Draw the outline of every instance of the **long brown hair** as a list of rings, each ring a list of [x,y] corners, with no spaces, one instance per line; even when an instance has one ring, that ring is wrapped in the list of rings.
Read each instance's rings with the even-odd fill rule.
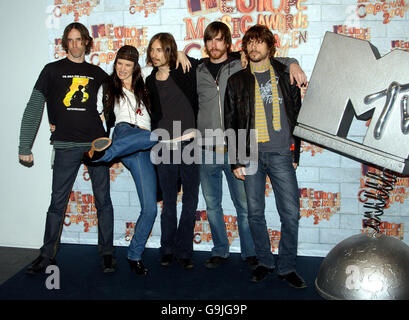
[[[64,50],[68,53],[68,34],[74,29],[78,30],[80,32],[82,41],[85,45],[85,53],[87,56],[90,52],[93,44],[93,40],[89,33],[88,29],[82,24],[77,22],[75,22],[70,24],[65,28],[62,39],[62,46]]]
[[[161,44],[163,52],[167,62],[168,63],[170,68],[174,68],[176,66],[177,56],[177,45],[175,40],[173,36],[169,33],[158,33],[152,37],[149,43],[147,50],[147,55],[146,62],[149,64],[153,65],[150,53],[153,42],[157,40],[159,40]]]

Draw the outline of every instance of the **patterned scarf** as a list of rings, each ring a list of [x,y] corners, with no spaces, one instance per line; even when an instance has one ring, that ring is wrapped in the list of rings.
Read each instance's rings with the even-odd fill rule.
[[[262,95],[261,97],[260,88],[256,77],[255,82],[255,128],[257,131],[257,142],[268,142],[270,139],[267,125],[264,105]],[[275,131],[281,131],[280,112],[280,108],[278,90],[277,84],[275,80],[275,73],[273,68],[269,62],[267,65],[257,67],[251,64],[251,71],[254,75],[255,72],[264,72],[270,69],[270,77],[272,88],[272,97],[273,119],[273,127]]]

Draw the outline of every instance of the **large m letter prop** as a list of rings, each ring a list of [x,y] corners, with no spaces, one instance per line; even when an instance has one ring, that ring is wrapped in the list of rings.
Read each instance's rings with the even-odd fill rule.
[[[409,174],[408,156],[409,152],[409,112],[408,107],[409,85],[409,53],[402,50],[394,50],[381,58],[376,48],[367,41],[352,38],[327,32],[323,41],[300,112],[294,134],[305,140],[318,144],[347,156],[404,174]],[[354,116],[359,120],[371,120],[362,144],[346,138]]]

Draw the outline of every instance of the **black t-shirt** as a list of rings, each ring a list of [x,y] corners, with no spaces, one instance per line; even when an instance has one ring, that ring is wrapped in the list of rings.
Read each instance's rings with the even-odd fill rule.
[[[160,100],[162,107],[162,117],[159,121],[157,126],[162,129],[166,129],[170,135],[170,139],[173,139],[188,133],[195,128],[195,116],[191,105],[188,99],[172,78],[169,76],[167,80],[162,81],[155,79],[156,84],[159,94]],[[180,132],[174,131],[174,122],[180,121]]]
[[[206,65],[209,71],[212,75],[215,80],[216,80],[218,73],[221,67],[226,63],[227,63],[227,60],[224,61],[220,63],[212,63],[210,60]]]
[[[52,135],[51,140],[56,141],[79,142],[88,142],[105,135],[105,131],[97,111],[97,92],[102,82],[106,79],[107,75],[101,68],[86,62],[80,63],[73,62],[66,58],[55,62],[47,64],[42,71],[35,85],[35,89],[39,90],[44,96],[46,100],[48,113],[50,122],[56,126],[56,129]]]

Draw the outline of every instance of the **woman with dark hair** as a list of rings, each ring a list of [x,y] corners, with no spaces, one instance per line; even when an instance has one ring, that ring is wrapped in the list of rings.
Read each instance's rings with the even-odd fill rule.
[[[150,159],[150,149],[157,141],[156,135],[151,138],[151,123],[149,111],[150,104],[145,84],[141,72],[141,68],[138,62],[139,55],[137,50],[134,46],[125,45],[119,49],[114,64],[114,69],[107,82],[101,86],[98,95],[98,108],[103,111],[108,131],[114,126],[112,137],[112,143],[101,158],[95,161],[102,162],[108,162],[116,158],[120,159],[130,172],[134,180],[140,203],[141,211],[135,226],[135,231],[128,249],[128,261],[132,270],[139,275],[146,275],[147,271],[141,259],[144,248],[157,214],[156,193],[157,186],[155,169]],[[103,149],[109,146],[110,138],[101,138],[93,144]]]

